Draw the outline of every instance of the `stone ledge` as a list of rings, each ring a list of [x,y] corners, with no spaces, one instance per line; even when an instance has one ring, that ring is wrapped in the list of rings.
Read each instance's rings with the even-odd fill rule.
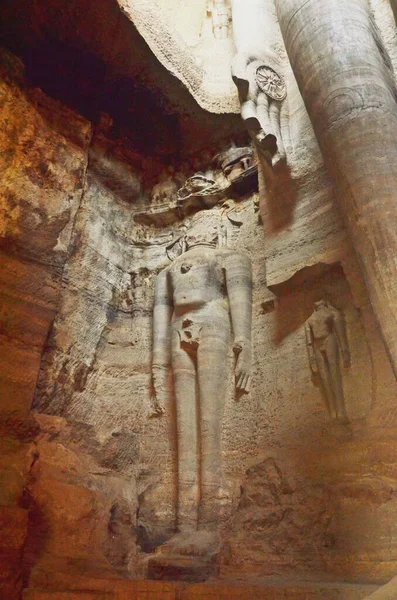
[[[377,589],[375,585],[315,583],[299,583],[245,584],[241,583],[229,584],[224,583],[186,584],[180,582],[140,581],[125,581],[97,580],[96,590],[49,591],[29,589],[24,591],[22,600],[191,600],[284,600],[363,600]]]
[[[181,81],[204,110],[215,113],[234,113],[239,114],[240,110],[237,93],[234,88],[230,92],[230,87],[222,86],[222,82],[218,78],[214,80],[208,72],[198,65],[190,49],[175,30],[167,25],[167,20],[164,14],[160,3],[143,0],[117,0],[123,12],[135,26],[161,64],[171,73]],[[215,88],[223,88],[220,92],[214,93]]]

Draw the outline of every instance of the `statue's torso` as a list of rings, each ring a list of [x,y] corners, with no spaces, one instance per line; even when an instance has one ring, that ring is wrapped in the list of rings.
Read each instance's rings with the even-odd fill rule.
[[[169,269],[168,277],[173,297],[174,317],[193,311],[201,311],[206,307],[211,306],[211,311],[229,311],[224,270],[222,266],[222,262],[215,249],[198,247],[187,252],[176,259]]]
[[[331,311],[326,309],[314,312],[309,319],[309,324],[315,341],[321,341],[327,338],[331,334],[333,333],[333,315]]]
[[[228,16],[228,18],[231,14],[231,6],[224,0],[214,0],[212,9],[216,14],[218,16]]]

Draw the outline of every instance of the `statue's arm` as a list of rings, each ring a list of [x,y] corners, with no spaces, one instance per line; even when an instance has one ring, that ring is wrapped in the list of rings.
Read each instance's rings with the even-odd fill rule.
[[[310,367],[313,373],[318,373],[318,368],[313,345],[313,340],[311,328],[309,322],[305,322],[305,328],[306,344],[309,360]]]
[[[241,116],[261,155],[261,151],[266,151],[265,156],[262,152],[262,160],[269,161],[268,152],[272,157],[277,151],[277,138],[276,131],[270,117],[276,122],[279,117],[279,107],[278,103],[273,103],[273,109],[270,111],[271,102],[267,95],[260,90],[254,72],[249,67],[251,63],[261,61],[266,65],[266,60],[258,54],[250,53],[238,53],[234,58],[232,64],[232,78],[238,90],[241,107]],[[273,114],[275,110],[277,115]]]
[[[337,310],[333,308],[334,316],[334,321],[335,333],[336,333],[341,351],[343,362],[344,367],[350,367],[351,363],[351,359],[349,346],[348,342],[345,322],[342,314]]]
[[[155,289],[153,320],[153,365],[167,367],[170,361],[170,324],[172,313],[172,299],[169,291],[168,278],[168,270],[163,270],[157,277]]]
[[[251,55],[247,53],[238,53],[234,58],[232,62],[232,78],[239,92],[240,96],[240,101],[244,101],[248,99],[249,89],[249,78],[247,72],[247,68],[249,64],[253,59]]]
[[[153,407],[153,415],[164,413],[164,402],[166,395],[166,388],[167,372],[170,362],[170,323],[173,309],[172,304],[172,299],[168,282],[168,270],[163,270],[157,277],[155,291],[153,318],[153,343],[152,366],[152,375],[154,396],[152,400]]]
[[[229,300],[234,340],[233,348],[236,355],[236,389],[242,392],[248,392],[250,384],[251,358],[252,309],[252,270],[250,258],[238,253],[230,253],[227,257],[225,263],[227,291]]]

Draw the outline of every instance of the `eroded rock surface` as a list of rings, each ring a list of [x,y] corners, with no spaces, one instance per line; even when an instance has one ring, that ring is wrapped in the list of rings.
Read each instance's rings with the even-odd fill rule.
[[[0,508],[2,527],[0,558],[2,582],[9,598],[17,598],[22,585],[21,572],[22,549],[28,530],[28,507],[25,501],[26,481],[38,454],[33,440],[39,428],[30,412],[43,350],[50,326],[54,318],[60,293],[62,270],[68,254],[73,222],[81,200],[91,129],[90,124],[79,116],[44,96],[40,91],[25,88],[21,82],[22,65],[15,57],[3,52],[1,56],[0,75],[1,170],[0,199],[1,306],[0,327],[0,370],[1,392],[0,420],[1,442],[1,481]]]
[[[252,386],[241,398],[235,391],[233,377],[225,377],[220,441],[222,488],[218,498],[220,544],[216,569],[224,579],[265,577],[314,580],[309,586],[276,584],[259,592],[279,597],[363,598],[372,588],[331,583],[335,581],[385,581],[397,572],[395,432],[397,425],[396,386],[351,244],[334,199],[333,184],[325,168],[291,69],[284,70],[288,93],[279,116],[287,168],[271,181],[259,181],[260,195],[242,180],[253,175],[257,163],[245,134],[229,139],[234,118],[213,116],[195,108],[189,121],[185,94],[160,75],[156,86],[168,91],[157,97],[153,81],[160,68],[146,65],[132,94],[129,81],[137,75],[138,58],[150,63],[145,45],[137,42],[135,59],[125,62],[129,46],[123,45],[131,30],[114,2],[85,5],[88,17],[74,30],[84,7],[78,2],[66,10],[61,5],[41,14],[39,2],[25,7],[31,18],[16,25],[15,10],[24,8],[19,2],[2,9],[30,50],[40,48],[27,70],[32,81],[43,81],[31,65],[49,52],[48,30],[57,30],[55,59],[59,60],[59,41],[66,44],[65,56],[80,56],[82,39],[95,51],[95,64],[110,67],[96,85],[76,85],[73,93],[47,85],[47,90],[83,111],[85,118],[23,82],[20,63],[7,54],[3,60],[0,95],[1,149],[0,246],[2,262],[1,365],[1,460],[0,522],[5,533],[0,542],[1,577],[10,600],[25,586],[25,599],[71,596],[118,598],[155,594],[170,597],[206,596],[210,587],[185,588],[161,583],[129,582],[130,577],[146,577],[149,558],[174,537],[177,527],[177,422],[171,377],[161,418],[152,418],[153,304],[156,278],[173,264],[191,270],[179,256],[194,232],[194,221],[214,210],[219,215],[221,237],[236,255],[246,256],[252,266]],[[310,370],[304,329],[315,303],[325,299],[344,318],[352,366],[341,371],[347,420],[332,420],[321,380]],[[254,587],[210,589],[221,597],[256,597]],[[197,342],[194,322],[183,327],[186,345]],[[225,372],[232,373],[234,357],[231,344],[224,352]],[[116,47],[111,42],[118,26],[121,32]],[[80,83],[92,68],[82,68]],[[120,111],[120,97],[128,98]],[[62,16],[58,30],[53,25]]]

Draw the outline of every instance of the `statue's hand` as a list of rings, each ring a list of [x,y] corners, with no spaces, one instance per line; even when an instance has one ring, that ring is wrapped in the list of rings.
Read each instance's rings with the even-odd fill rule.
[[[243,339],[236,339],[233,346],[233,350],[236,356],[235,379],[237,391],[241,393],[249,393],[250,389],[251,356],[251,341]]]
[[[165,412],[165,409],[163,405],[158,400],[156,396],[151,397],[151,404],[148,416],[149,418],[153,418],[162,416]]]
[[[311,357],[310,360],[310,365],[311,371],[315,374],[319,373],[318,372],[318,367],[317,362],[315,358],[316,357]]]
[[[167,395],[167,367],[153,365],[152,370],[152,377],[153,383],[152,390],[151,405],[149,413],[149,417],[157,417],[162,416],[165,412],[165,407]]]

